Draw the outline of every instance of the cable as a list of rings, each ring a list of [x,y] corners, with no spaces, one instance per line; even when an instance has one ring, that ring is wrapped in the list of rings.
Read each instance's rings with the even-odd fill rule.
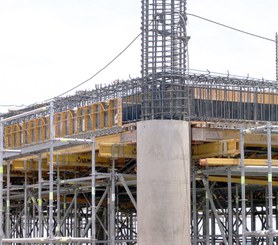
[[[57,98],[55,97],[60,97],[72,91],[77,88],[86,83],[95,77],[104,70],[110,65],[126,51],[140,36],[141,35],[141,31],[140,34],[137,35],[124,49],[109,62],[102,68],[99,70],[93,75],[89,78],[82,82],[70,89],[62,93],[57,96],[47,100],[44,102],[52,101],[50,100]]]
[[[240,32],[248,35],[262,39],[273,42],[277,42],[275,40],[265,37],[255,34],[245,31],[229,26],[212,20],[196,15],[195,14],[187,13],[187,15],[191,16],[204,20],[208,22],[212,22],[211,23],[219,25],[223,27],[228,28],[232,30]]]
[[[70,92],[84,84],[91,80],[104,70],[109,66],[126,51],[140,36],[141,35],[141,31],[124,49],[109,62],[102,68],[89,78],[82,82],[78,84],[72,88],[60,94],[59,95],[45,101],[46,102],[48,102],[56,98],[56,97],[60,97]],[[268,41],[275,42],[275,40],[268,38],[255,34],[238,29],[221,23],[202,17],[201,16],[189,13],[187,13],[187,15],[195,17],[221,26],[236,31],[252,36],[263,39]]]
[[[0,107],[22,107],[27,106],[23,104],[21,105],[0,105]]]

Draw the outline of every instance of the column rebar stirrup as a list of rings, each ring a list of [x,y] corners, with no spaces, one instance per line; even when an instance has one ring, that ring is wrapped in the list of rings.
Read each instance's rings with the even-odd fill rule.
[[[188,38],[186,31],[186,1],[176,0],[142,0],[142,34],[141,73],[143,81],[142,88],[142,117],[144,120],[153,119],[181,119],[185,117],[187,111],[186,94],[184,83],[184,78],[186,74],[186,58]]]

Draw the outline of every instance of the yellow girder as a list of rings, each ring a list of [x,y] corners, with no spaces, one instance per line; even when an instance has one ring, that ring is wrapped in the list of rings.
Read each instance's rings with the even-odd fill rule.
[[[200,159],[199,163],[200,163],[201,166],[239,166],[240,164],[240,159],[224,158],[206,158],[204,159]],[[268,162],[267,163],[267,159],[244,159],[244,165],[247,166],[267,166]],[[272,166],[278,166],[278,160],[272,160]]]
[[[245,178],[245,184],[248,185],[262,185],[267,186],[268,184],[267,178],[266,180],[255,179],[253,178]],[[228,178],[227,177],[219,176],[210,176],[208,177],[209,181],[216,182],[223,182],[227,183],[228,182]],[[232,183],[236,183],[240,184],[241,182],[241,178],[239,177],[232,177],[231,180]],[[272,181],[273,186],[278,186],[278,181],[274,180],[275,181]]]
[[[99,156],[107,158],[136,158],[136,145],[134,144],[130,144],[112,143],[100,143],[99,146]]]
[[[197,159],[207,157],[226,156],[234,156],[238,154],[239,154],[239,140],[235,139],[230,139],[232,140],[223,140],[218,142],[206,143],[198,145],[193,145],[192,148],[192,157],[193,159]]]

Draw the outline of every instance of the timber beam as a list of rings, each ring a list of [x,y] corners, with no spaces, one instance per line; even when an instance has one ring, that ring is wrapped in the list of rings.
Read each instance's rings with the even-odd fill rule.
[[[267,186],[268,184],[268,180],[266,179],[261,179],[249,178],[245,178],[245,184],[248,185],[260,185]],[[228,183],[228,179],[227,177],[219,176],[208,176],[208,180],[214,182],[221,182]],[[239,177],[232,177],[231,180],[232,184],[233,183],[241,184],[241,178]],[[273,186],[278,186],[278,180],[274,180],[272,183],[273,183]]]
[[[200,166],[239,166],[240,164],[240,159],[226,158],[206,158],[204,159],[199,159],[201,160],[199,162]],[[267,159],[244,159],[244,165],[247,166],[267,166],[268,162],[267,163]],[[278,166],[278,160],[272,160],[272,166]]]

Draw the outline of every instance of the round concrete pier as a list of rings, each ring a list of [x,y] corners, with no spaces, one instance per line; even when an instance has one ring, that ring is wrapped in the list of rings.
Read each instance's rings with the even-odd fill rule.
[[[189,123],[184,121],[164,120],[154,120],[150,121],[142,121],[137,124],[137,173],[138,171],[137,190],[138,218],[138,245],[179,245],[190,244],[190,147],[190,136]]]

